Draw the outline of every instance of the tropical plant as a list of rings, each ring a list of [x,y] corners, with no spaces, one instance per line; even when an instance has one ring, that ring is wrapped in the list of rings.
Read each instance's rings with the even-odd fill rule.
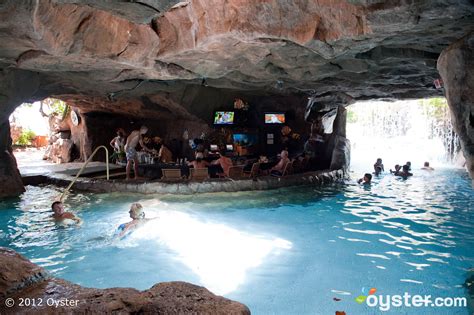
[[[61,121],[65,119],[66,118],[69,111],[69,106],[63,101],[58,99],[52,98],[46,98],[40,102],[40,112],[44,117],[48,117],[52,115],[60,115],[61,117]],[[44,112],[44,107],[47,107],[49,113]]]
[[[21,133],[17,140],[14,144],[18,145],[25,146],[31,145],[34,140],[36,136],[36,135],[32,130],[28,129],[24,129]]]

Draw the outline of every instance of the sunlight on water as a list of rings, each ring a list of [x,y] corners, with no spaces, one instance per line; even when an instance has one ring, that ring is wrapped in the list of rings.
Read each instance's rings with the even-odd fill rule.
[[[158,205],[161,209],[166,208],[166,210],[153,210],[152,203],[144,201],[143,205],[150,210],[151,216],[159,219],[148,222],[144,227],[133,233],[126,241],[122,242],[121,246],[129,246],[143,240],[152,240],[157,242],[157,246],[165,245],[176,252],[178,259],[199,276],[201,283],[216,294],[226,294],[233,291],[244,282],[247,269],[259,267],[269,254],[278,255],[281,250],[291,249],[291,242],[278,238],[273,238],[263,235],[244,233],[234,228],[214,222],[207,222],[201,221],[185,213],[169,210],[170,206],[162,203]]]

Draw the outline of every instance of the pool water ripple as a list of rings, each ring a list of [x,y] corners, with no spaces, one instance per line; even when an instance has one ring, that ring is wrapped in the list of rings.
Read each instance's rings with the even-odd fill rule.
[[[128,286],[146,290],[156,282],[177,280],[193,282],[248,305],[254,314],[334,314],[334,310],[343,310],[350,314],[371,314],[377,311],[354,301],[363,287],[374,286],[382,294],[430,294],[434,296],[465,296],[464,282],[469,269],[474,267],[474,193],[465,172],[449,169],[428,174],[420,173],[406,181],[387,175],[375,179],[371,187],[363,187],[352,182],[323,188],[300,187],[270,191],[208,194],[185,196],[166,195],[150,196],[119,193],[102,194],[76,193],[68,197],[67,206],[85,220],[82,227],[56,225],[51,219],[50,202],[62,192],[56,187],[28,187],[21,198],[0,201],[0,245],[13,248],[59,277],[90,287]],[[113,237],[118,224],[129,221],[128,210],[130,203],[140,201],[144,206],[147,217],[159,217],[121,242]],[[468,314],[467,309],[417,309],[401,308],[388,313],[399,314]]]

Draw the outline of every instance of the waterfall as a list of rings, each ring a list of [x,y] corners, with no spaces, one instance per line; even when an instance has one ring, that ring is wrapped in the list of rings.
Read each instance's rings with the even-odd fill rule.
[[[380,157],[384,162],[386,171],[398,164],[404,164],[411,160],[414,169],[422,167],[424,161],[429,161],[433,167],[450,165],[460,149],[459,140],[453,129],[450,116],[450,111],[444,98],[434,98],[421,100],[386,102],[381,101],[359,102],[348,107],[347,128],[347,134],[352,143],[351,160],[352,170],[371,171],[376,159]]]

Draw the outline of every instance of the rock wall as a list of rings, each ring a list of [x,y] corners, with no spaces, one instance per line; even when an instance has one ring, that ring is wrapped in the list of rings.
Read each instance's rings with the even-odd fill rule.
[[[443,80],[446,96],[452,115],[453,126],[461,141],[461,145],[463,153],[466,159],[466,166],[474,183],[474,33],[471,33],[450,46],[442,52],[439,58],[437,66]]]
[[[0,124],[4,122],[13,109],[24,101],[30,102],[52,96],[63,100],[80,109],[82,114],[100,112],[162,122],[174,135],[183,133],[177,126],[194,122],[197,129],[208,120],[213,110],[230,105],[234,97],[254,99],[257,109],[262,110],[265,99],[287,110],[296,110],[296,116],[300,113],[299,103],[292,101],[309,97],[313,100],[306,116],[310,122],[314,112],[326,111],[330,117],[336,108],[358,100],[377,99],[410,99],[442,95],[442,90],[435,88],[433,82],[439,75],[436,69],[436,62],[442,50],[472,31],[474,24],[474,6],[471,0],[383,1],[333,0],[278,0],[256,1],[250,0],[130,1],[51,0],[33,1],[6,0],[0,3],[0,77]],[[74,143],[80,143],[81,158],[85,158],[93,147],[107,142],[88,138],[79,129]],[[465,155],[472,154],[467,130],[462,138]],[[302,120],[291,128],[295,131],[304,134],[296,128],[308,129]],[[90,124],[90,129],[105,135],[100,127]],[[462,109],[452,105],[453,111],[466,117]],[[4,169],[12,164],[1,160]]]
[[[183,282],[170,282],[160,283],[145,291],[140,291],[130,288],[119,288],[101,289],[85,288],[67,281],[53,277],[44,269],[32,263],[11,249],[0,247],[0,298],[2,302],[0,308],[1,314],[140,314],[250,314],[250,310],[245,305],[213,294],[205,288]],[[27,297],[38,302],[41,298],[42,304],[35,307],[19,307],[19,298]],[[47,306],[50,301],[61,301],[69,305],[57,307],[53,305]],[[15,302],[12,307],[6,308],[7,300]]]
[[[8,118],[15,108],[22,103],[23,99],[36,93],[39,86],[38,76],[24,71],[12,71],[6,69],[0,72],[0,163],[0,197],[15,196],[24,191],[23,185],[21,179],[17,166],[16,161],[12,153],[12,143],[10,135],[10,126]]]

